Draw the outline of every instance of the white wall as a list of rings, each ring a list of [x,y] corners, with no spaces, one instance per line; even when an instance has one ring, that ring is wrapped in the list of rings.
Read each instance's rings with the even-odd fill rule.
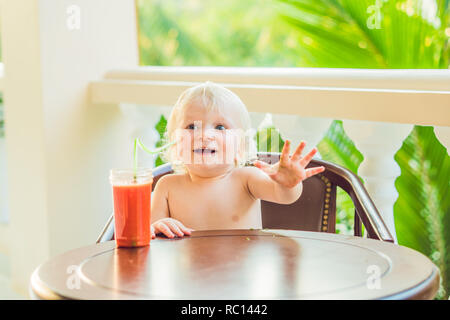
[[[1,6],[3,60],[5,64],[4,91],[8,165],[10,217],[9,237],[3,245],[7,247],[11,257],[13,286],[22,294],[26,293],[31,272],[41,263],[52,256],[70,249],[93,243],[110,213],[111,205],[111,194],[108,178],[109,168],[131,165],[131,144],[128,140],[129,127],[123,120],[119,109],[108,106],[90,106],[88,82],[103,77],[104,72],[110,69],[136,66],[138,62],[134,0],[109,1],[105,0],[18,0],[14,1],[2,0]],[[66,12],[74,4],[80,11],[79,28],[69,29],[67,22],[77,23],[74,11]]]

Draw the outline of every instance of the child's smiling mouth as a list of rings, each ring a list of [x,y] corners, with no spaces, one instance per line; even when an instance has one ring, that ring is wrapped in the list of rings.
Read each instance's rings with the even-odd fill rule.
[[[199,154],[212,154],[216,153],[216,150],[215,149],[207,148],[196,148],[198,149],[194,149],[193,152]]]

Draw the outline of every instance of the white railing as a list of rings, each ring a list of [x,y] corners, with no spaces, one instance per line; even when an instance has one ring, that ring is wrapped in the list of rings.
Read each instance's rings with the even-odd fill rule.
[[[239,95],[251,113],[255,126],[265,113],[272,113],[274,122],[284,136],[294,141],[304,139],[314,145],[320,141],[333,119],[343,119],[346,132],[365,156],[358,173],[366,180],[366,187],[394,235],[393,205],[398,196],[394,184],[395,179],[401,173],[394,159],[394,155],[411,130],[413,124],[437,126],[434,131],[448,149],[450,133],[450,70],[382,70],[348,69],[213,67],[138,67],[133,69],[109,71],[102,80],[91,82],[91,101],[95,104],[109,104],[127,106],[172,106],[182,91],[191,86],[208,80],[224,85]],[[154,117],[147,125],[154,125],[163,109],[155,109]]]
[[[429,125],[450,126],[449,108],[450,102],[450,70],[373,70],[349,69],[276,68],[184,67],[140,67],[135,69],[111,71],[106,74],[103,80],[91,83],[92,102],[97,103],[120,103],[124,102],[141,104],[172,105],[182,90],[196,83],[208,80],[221,83],[235,91],[247,105],[249,111],[295,114],[305,117],[318,117]]]

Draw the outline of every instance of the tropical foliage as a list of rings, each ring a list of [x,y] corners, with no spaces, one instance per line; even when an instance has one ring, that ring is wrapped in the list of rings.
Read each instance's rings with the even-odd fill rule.
[[[428,1],[410,0],[404,1],[370,0],[280,0],[282,17],[299,32],[299,53],[308,60],[308,65],[316,67],[401,68],[449,68],[449,43],[450,32],[449,23],[449,1]],[[400,197],[394,207],[394,215],[399,244],[413,248],[429,256],[439,267],[441,274],[441,287],[438,298],[448,298],[450,286],[450,207],[447,195],[449,194],[450,160],[446,150],[438,141],[430,127],[415,126],[395,158],[402,172],[396,184]],[[324,148],[334,148],[339,145],[341,138],[331,141],[325,138],[319,147],[324,156],[336,162],[350,160],[355,151],[325,153]]]
[[[311,67],[394,68],[447,68],[449,60],[448,33],[448,6],[449,2],[444,0],[407,0],[401,1],[383,0],[279,0],[281,16],[298,31],[299,52]]]
[[[207,0],[200,1],[172,0],[137,0],[139,24],[139,40],[141,64],[146,65],[157,65],[176,66],[180,65],[211,66],[276,66],[281,67],[300,66],[301,62],[295,49],[296,43],[296,31],[286,24],[281,24],[274,11],[272,0],[248,0],[244,1],[234,0],[221,1]]]
[[[404,142],[402,147],[396,154],[395,159],[403,171],[396,182],[396,186],[399,191],[399,197],[394,207],[396,227],[399,243],[419,251],[430,257],[440,270],[441,280],[441,289],[438,297],[448,298],[450,291],[450,199],[450,180],[450,159],[444,146],[442,146],[436,138],[432,127],[416,126],[409,136]]]
[[[166,143],[165,138],[165,134],[167,123],[167,122],[166,118],[162,115],[161,115],[160,119],[156,125],[155,128],[159,135],[159,139],[157,142],[155,146],[156,148],[161,147]],[[164,160],[162,159],[160,155],[159,154],[155,160],[155,167],[164,164]]]
[[[230,0],[226,1],[138,0],[140,57],[143,65],[253,66],[372,68],[449,68],[450,38],[449,0]],[[415,126],[395,157],[401,169],[401,175],[395,183],[400,196],[394,207],[395,221],[399,243],[417,250],[429,256],[440,269],[442,282],[439,298],[448,298],[450,291],[450,218],[449,190],[450,162],[447,151],[436,138],[431,127]],[[356,172],[363,158],[343,130],[341,121],[335,120],[318,147],[323,158],[340,164]],[[338,232],[351,233],[354,207],[343,192],[338,192]],[[159,131],[163,132],[165,118],[159,122]]]

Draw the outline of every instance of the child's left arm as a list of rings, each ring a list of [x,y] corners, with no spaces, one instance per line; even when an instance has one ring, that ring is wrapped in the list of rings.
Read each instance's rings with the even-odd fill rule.
[[[249,176],[248,181],[248,185],[249,191],[256,197],[268,201],[287,204],[295,202],[300,196],[302,192],[302,181],[325,170],[324,166],[306,169],[306,167],[317,152],[316,148],[312,149],[305,157],[300,157],[305,146],[305,142],[301,142],[292,156],[289,155],[290,145],[290,141],[286,140],[281,154],[280,161],[273,165],[268,164],[258,160],[254,162],[255,167],[259,168],[262,172],[257,172],[253,171]]]

